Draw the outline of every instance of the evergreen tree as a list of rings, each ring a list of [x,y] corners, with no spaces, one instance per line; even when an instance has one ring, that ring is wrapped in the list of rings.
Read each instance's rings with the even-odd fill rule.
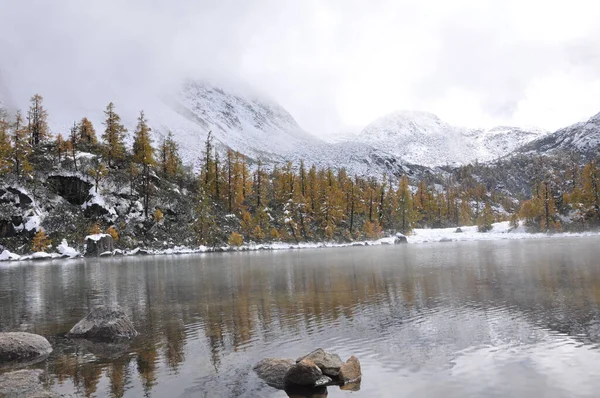
[[[78,126],[78,138],[83,144],[87,144],[88,147],[93,146],[97,144],[97,139],[95,130],[91,121],[85,117],[83,117]]]
[[[582,193],[582,200],[586,210],[588,220],[592,220],[596,223],[600,223],[600,170],[595,161],[589,162],[591,163],[586,164],[582,172],[582,182],[583,186]]]
[[[408,233],[412,230],[416,215],[413,204],[412,195],[409,188],[409,182],[407,176],[403,175],[401,178],[396,195],[396,208],[395,210],[398,229],[404,234]]]
[[[50,247],[51,243],[51,242],[47,237],[43,229],[39,229],[35,235],[32,242],[32,251],[35,252],[45,252]]]
[[[67,147],[64,139],[61,133],[59,133],[56,138],[55,143],[56,150],[58,161],[59,166],[60,166],[62,159],[62,155],[67,151]]]
[[[104,155],[108,162],[109,167],[111,167],[117,162],[123,160],[126,154],[126,150],[124,142],[125,136],[127,131],[121,123],[120,117],[114,110],[114,105],[111,101],[104,112],[105,118],[104,124],[105,128],[104,134],[102,136],[104,143]]]
[[[94,159],[91,167],[87,170],[87,174],[94,180],[95,184],[95,192],[98,192],[99,183],[108,175],[108,170],[104,164],[96,159]]]
[[[140,115],[138,118],[138,122],[135,133],[135,139],[133,145],[133,162],[140,165],[142,169],[142,188],[144,213],[146,220],[148,217],[149,202],[150,192],[150,167],[155,164],[154,155],[154,149],[152,146],[150,135],[151,130],[147,123],[143,111],[140,111]]]
[[[14,122],[12,126],[13,134],[13,161],[15,174],[20,177],[25,173],[29,173],[32,169],[31,165],[29,162],[29,157],[31,150],[31,146],[28,137],[28,131],[26,127],[23,123],[23,119],[20,111],[17,111]]]
[[[70,136],[67,144],[67,148],[71,153],[72,158],[75,170],[78,171],[77,160],[77,148],[79,141],[79,126],[74,122],[70,132]]]
[[[30,100],[30,106],[27,117],[28,121],[28,126],[27,126],[30,139],[30,143],[33,147],[37,147],[49,140],[50,134],[47,119],[48,115],[42,104],[43,98],[40,94],[35,94]]]
[[[489,200],[484,206],[484,210],[480,216],[477,221],[477,226],[478,232],[486,232],[490,231],[493,227],[494,218]]]
[[[171,132],[170,131],[165,139],[164,137],[160,146],[159,155],[160,163],[160,167],[163,173],[164,174],[169,177],[173,177],[181,172],[182,168],[182,163],[181,159],[179,155],[179,146],[175,141]]]
[[[199,244],[209,246],[216,246],[219,234],[218,224],[215,215],[213,205],[210,200],[210,196],[200,186],[198,194],[197,203],[195,207],[195,215],[193,225],[194,231]]]
[[[13,167],[12,162],[12,157],[13,149],[11,144],[10,129],[10,124],[7,117],[6,112],[2,109],[0,109],[0,176],[6,175],[11,171]]]

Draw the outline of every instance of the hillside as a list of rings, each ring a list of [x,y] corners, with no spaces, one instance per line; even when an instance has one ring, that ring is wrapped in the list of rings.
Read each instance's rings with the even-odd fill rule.
[[[497,127],[489,130],[481,129],[469,129],[450,125],[444,122],[435,115],[427,112],[403,111],[396,111],[374,121],[362,130],[354,139],[359,142],[371,145],[380,150],[387,151],[404,161],[429,167],[461,165],[472,163],[476,161],[485,162],[496,159],[509,153],[526,143],[546,134],[543,130],[529,130],[512,127]]]
[[[574,124],[558,130],[553,133],[530,142],[518,149],[517,153],[530,154],[543,154],[547,155],[558,154],[562,152],[574,152],[582,156],[586,159],[591,159],[598,155],[598,148],[600,145],[600,112],[586,121]]]

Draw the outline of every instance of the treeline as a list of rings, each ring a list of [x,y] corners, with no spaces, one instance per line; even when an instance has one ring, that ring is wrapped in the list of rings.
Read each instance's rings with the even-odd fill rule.
[[[242,154],[229,150],[224,155],[215,149],[211,133],[199,151],[197,167],[184,167],[180,157],[178,145],[169,133],[156,146],[152,140],[150,127],[144,113],[140,112],[131,147],[126,146],[127,131],[111,102],[104,111],[103,131],[99,140],[90,119],[84,118],[75,123],[68,133],[51,137],[47,121],[48,115],[42,104],[42,96],[34,95],[25,120],[19,111],[11,120],[6,114],[0,115],[0,174],[25,182],[37,179],[34,172],[47,173],[54,168],[67,168],[89,177],[98,192],[106,194],[112,180],[129,183],[129,200],[139,202],[143,209],[143,227],[147,232],[166,222],[164,215],[174,203],[164,203],[162,191],[169,190],[180,194],[172,200],[183,201],[190,206],[187,218],[178,217],[177,222],[188,228],[198,244],[210,245],[281,241],[292,242],[324,240],[350,241],[364,238],[373,239],[396,232],[409,233],[416,227],[452,227],[477,224],[482,232],[491,229],[491,223],[508,215],[501,210],[515,205],[499,192],[491,192],[466,172],[456,178],[449,174],[427,181],[411,181],[406,175],[373,177],[347,175],[345,168],[335,169],[288,163],[267,167],[259,160],[248,159]],[[104,224],[102,230],[110,229],[112,235],[126,234],[128,219],[126,214],[119,214],[118,219],[109,221],[100,217],[94,220],[93,232],[98,232],[98,224]],[[85,153],[93,156],[79,156]]]
[[[574,161],[566,169],[559,172],[546,171],[541,179],[535,182],[531,198],[523,202],[518,212],[513,215],[511,221],[516,226],[518,220],[522,219],[529,232],[549,232],[565,230],[576,230],[580,231],[600,227],[600,169],[595,159],[581,167],[578,162]]]

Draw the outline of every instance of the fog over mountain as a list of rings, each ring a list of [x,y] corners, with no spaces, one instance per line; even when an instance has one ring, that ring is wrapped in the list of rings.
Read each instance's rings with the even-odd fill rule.
[[[0,92],[7,106],[25,108],[31,94],[41,92],[52,117],[60,121],[81,118],[81,112],[94,112],[113,100],[124,115],[152,106],[147,99],[172,91],[184,78],[215,78],[253,86],[288,110],[303,129],[319,137],[346,130],[359,131],[376,118],[398,109],[427,110],[448,123],[457,126],[489,128],[499,125],[534,127],[553,130],[585,119],[599,110],[600,75],[598,47],[600,7],[593,1],[576,0],[566,5],[539,1],[480,1],[462,0],[451,4],[438,0],[420,2],[381,0],[336,0],[325,2],[284,2],[271,0],[202,2],[184,0],[176,2],[131,0],[81,1],[1,0],[0,47]]]

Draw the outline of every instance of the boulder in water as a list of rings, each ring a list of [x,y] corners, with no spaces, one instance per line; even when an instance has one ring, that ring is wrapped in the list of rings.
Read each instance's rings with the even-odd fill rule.
[[[106,306],[100,306],[96,307],[80,321],[67,333],[67,337],[83,338],[95,340],[108,341],[134,338],[138,334],[129,318],[121,307],[117,305],[110,305]]]
[[[323,374],[321,370],[314,362],[309,359],[302,359],[301,361],[296,363],[289,369],[285,375],[284,380],[286,386],[292,385],[309,386],[313,386],[326,384],[323,378]]]
[[[9,332],[5,333],[0,333],[0,364],[5,364],[15,362],[36,362],[45,359],[53,350],[47,339],[42,336],[34,334],[21,332]]]
[[[352,383],[358,381],[362,375],[359,360],[355,356],[351,356],[347,361],[347,362],[342,365],[339,371],[339,379],[345,383]]]
[[[296,362],[292,359],[270,358],[266,358],[255,364],[254,370],[261,379],[271,386],[276,388],[283,389],[285,386],[285,376],[288,371]]]
[[[40,398],[59,398],[58,394],[45,390],[41,382],[40,377],[43,373],[43,371],[38,369],[29,369],[25,370],[18,370],[0,375],[0,397],[17,397]]]
[[[339,355],[326,352],[321,348],[319,348],[304,356],[297,359],[296,362],[300,362],[304,359],[308,359],[315,363],[321,370],[323,374],[328,376],[337,377],[339,372],[339,370],[343,363]]]

